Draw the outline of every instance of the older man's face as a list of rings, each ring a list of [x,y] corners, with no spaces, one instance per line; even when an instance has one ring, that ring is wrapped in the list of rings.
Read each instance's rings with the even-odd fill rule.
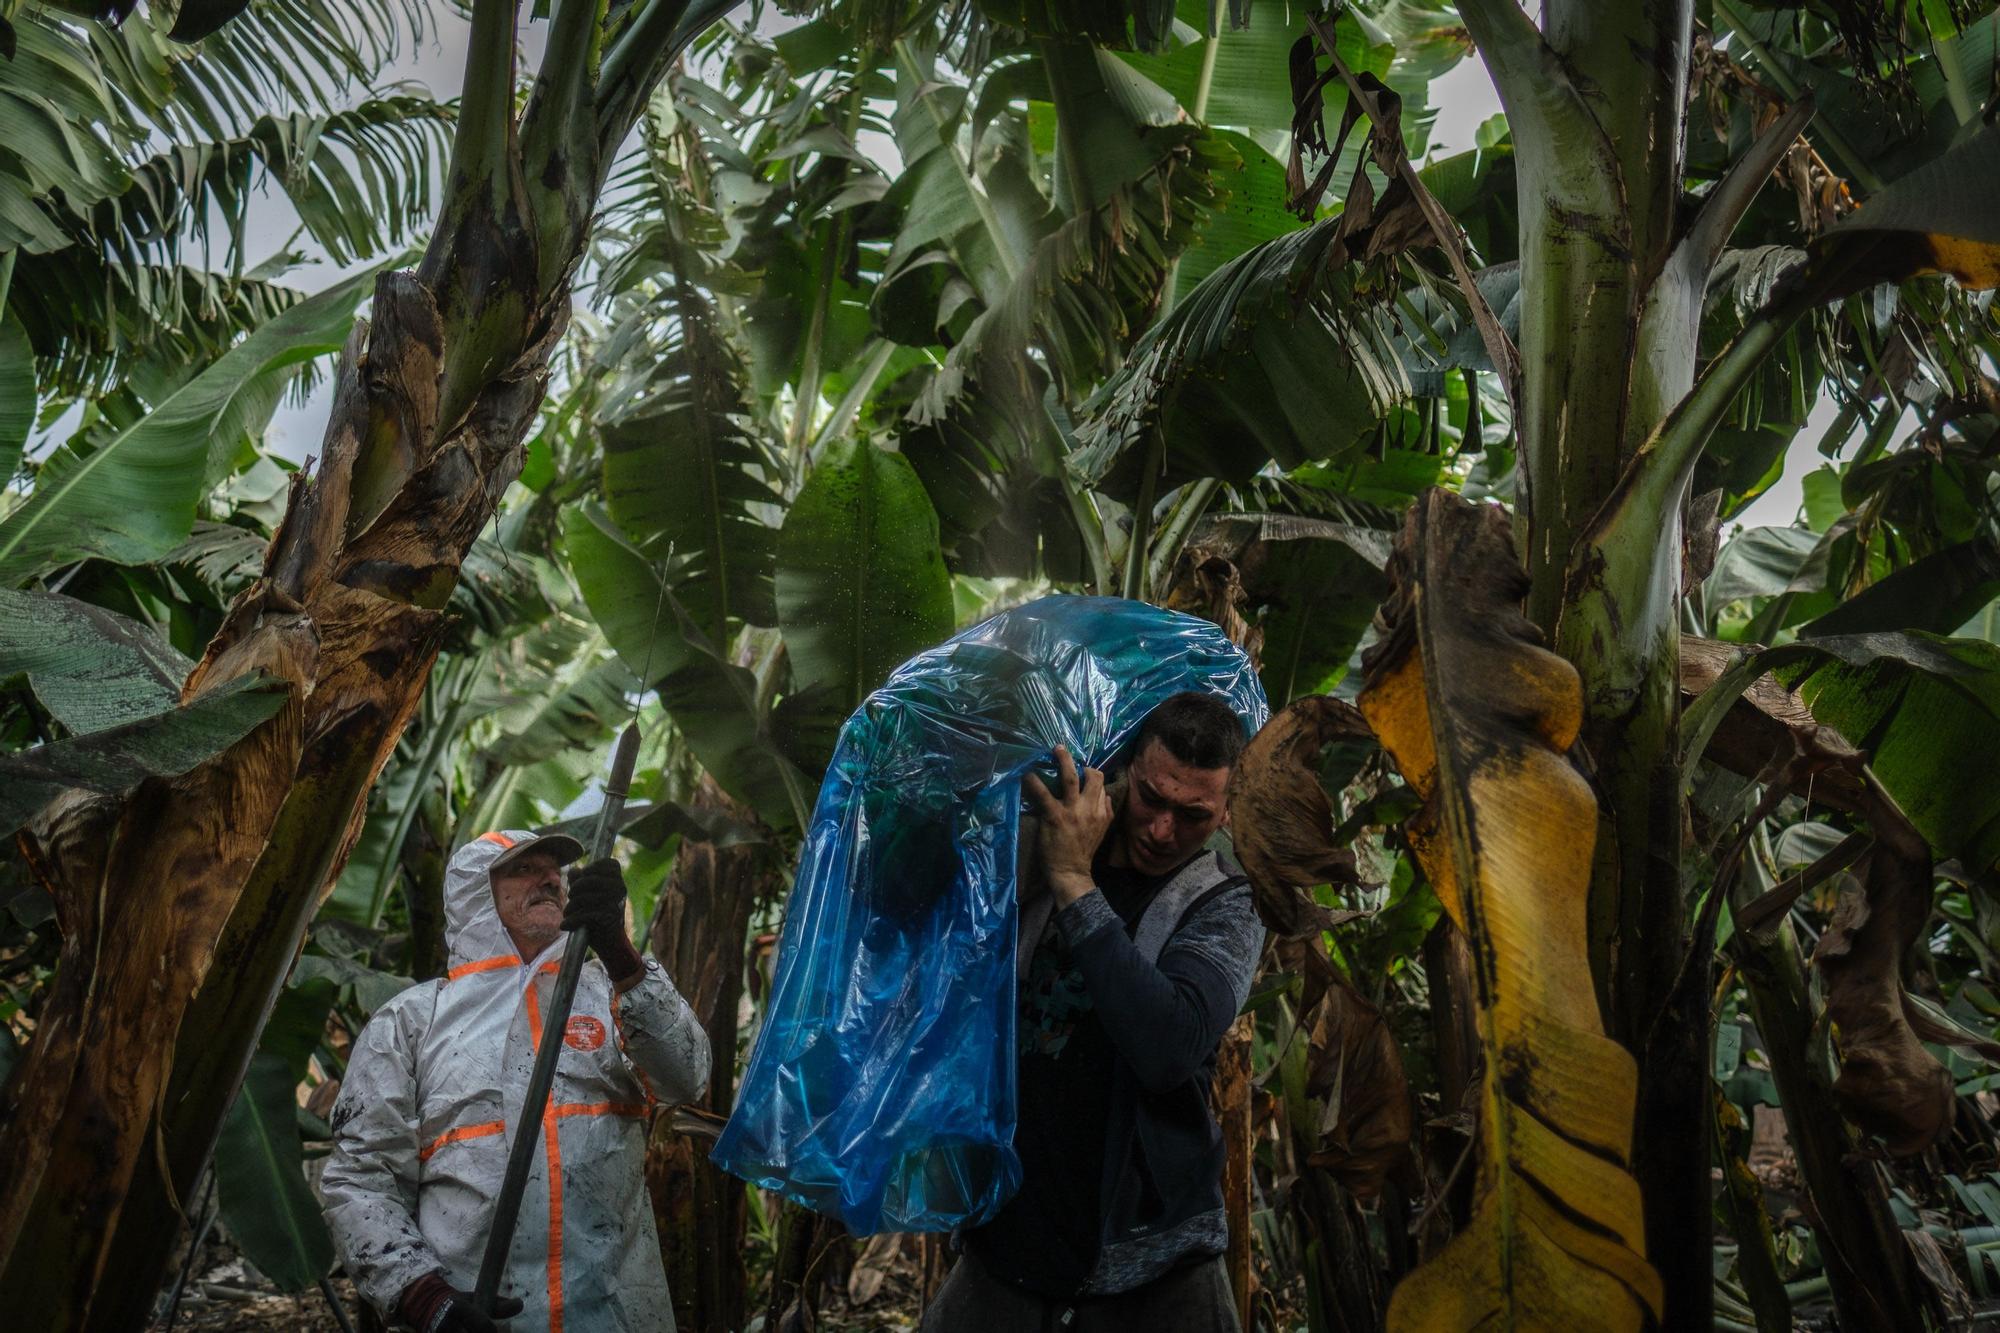
[[[560,866],[553,854],[533,850],[492,873],[492,888],[497,911],[524,961],[536,956],[560,935],[566,892]]]

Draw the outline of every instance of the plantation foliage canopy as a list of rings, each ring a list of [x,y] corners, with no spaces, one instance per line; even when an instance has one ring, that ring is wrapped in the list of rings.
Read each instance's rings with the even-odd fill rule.
[[[2000,1283],[1994,1252],[2000,862],[2000,324],[2000,14],[1990,2],[1108,0],[633,0],[629,3],[23,0],[0,7],[0,1260],[0,1307],[25,1328],[129,1329],[166,1314],[179,1238],[217,1215],[271,1288],[313,1292],[335,1261],[306,1172],[357,1033],[387,997],[444,971],[443,865],[484,830],[587,825],[613,733],[636,714],[645,741],[620,842],[638,935],[695,1009],[719,1058],[699,1103],[655,1114],[647,1178],[679,1326],[730,1331],[846,1302],[858,1322],[903,1318],[945,1261],[934,1241],[839,1241],[800,1198],[864,1231],[976,1218],[1006,1187],[1015,783],[1056,743],[1107,760],[1169,679],[1222,693],[1259,732],[1231,783],[1231,832],[1271,938],[1250,1001],[1216,1056],[1234,1294],[1279,1328],[1789,1328],[1794,1315],[1883,1331],[1967,1319]],[[1446,77],[1490,79],[1502,113],[1473,128],[1440,119]],[[463,84],[434,93],[394,79],[446,38],[466,49]],[[273,447],[274,413],[309,396],[329,417],[307,449]],[[1027,632],[1072,615],[1095,623],[1059,653]],[[907,1043],[907,1060],[860,1061],[864,1030]],[[278,211],[301,230],[271,255],[253,249]]]

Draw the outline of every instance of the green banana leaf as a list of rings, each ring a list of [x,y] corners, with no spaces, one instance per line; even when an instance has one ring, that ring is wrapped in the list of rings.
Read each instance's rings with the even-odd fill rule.
[[[1162,53],[1122,52],[1117,56],[1174,97],[1193,116],[1208,63],[1206,104],[1199,119],[1208,126],[1241,130],[1260,137],[1289,134],[1293,117],[1290,75],[1291,50],[1306,30],[1304,9],[1278,4],[1251,7],[1246,27],[1224,25],[1210,38],[1208,0],[1179,0],[1177,34],[1188,39]],[[1342,25],[1342,54],[1354,68],[1386,72],[1387,59],[1371,66],[1358,26]],[[1329,105],[1337,118],[1345,93],[1337,84],[1325,91]],[[1212,61],[1207,47],[1214,42]]]
[[[228,472],[245,441],[260,433],[286,386],[307,362],[338,349],[351,326],[355,306],[374,281],[373,270],[353,276],[272,318],[132,424],[85,450],[65,444],[41,466],[29,499],[0,523],[0,586],[11,587],[70,562],[95,557],[133,565],[157,559],[189,537],[199,502]]]
[[[1984,875],[2000,863],[2000,785],[1983,779],[2000,749],[2000,647],[1977,640],[1951,638],[1923,632],[1854,634],[1800,641],[1814,655],[1808,662],[1778,669],[1776,676],[1799,693],[1819,723],[1831,726],[1868,755],[1872,770],[1941,856],[1957,856],[1970,876]]]
[[[335,1257],[332,1239],[319,1204],[304,1177],[295,1074],[285,1057],[262,1048],[252,1058],[248,1074],[223,1123],[214,1158],[220,1214],[229,1231],[252,1264],[281,1290],[294,1293],[309,1289],[332,1270]]]
[[[625,722],[631,710],[630,696],[641,687],[635,674],[616,658],[590,665],[569,685],[539,697],[525,724],[510,725],[504,714],[500,720],[509,727],[488,752],[498,763],[514,766],[536,763],[568,750],[594,747]]]
[[[1347,673],[1354,654],[1389,590],[1385,569],[1391,534],[1289,515],[1257,516],[1264,555],[1258,568],[1244,572],[1246,594],[1265,605],[1259,622],[1264,634],[1260,674],[1274,707],[1306,695],[1331,692]]]
[[[0,486],[10,479],[20,464],[25,444],[34,422],[37,404],[37,392],[32,348],[21,325],[0,306]]]
[[[725,790],[777,827],[801,826],[806,818],[809,794],[802,776],[772,742],[758,709],[756,680],[747,669],[724,659],[682,602],[678,586],[664,585],[659,571],[596,505],[574,506],[564,516],[564,538],[571,566],[592,616],[626,667],[654,688],[694,756]]]
[[[605,502],[611,520],[656,562],[672,561],[670,575],[691,614],[713,641],[722,642],[741,621],[768,627],[775,622],[771,588],[774,530],[757,509],[777,504],[780,464],[754,427],[740,358],[714,327],[714,311],[693,289],[677,283],[665,299],[678,315],[665,347],[644,347],[632,372],[620,377],[599,414]]]
[[[297,987],[322,978],[338,987],[351,988],[352,1001],[366,1014],[371,1014],[413,983],[412,978],[377,970],[353,959],[309,954],[299,957],[291,975],[290,985]]]
[[[908,657],[943,640],[953,629],[952,591],[939,543],[939,521],[921,481],[907,460],[858,439],[836,444],[818,464],[789,509],[778,543],[777,598],[780,626],[797,686],[827,689],[826,703],[843,718]]]
[[[1988,537],[1959,544],[1921,558],[1893,572],[1799,629],[1800,637],[1817,638],[1888,631],[1921,630],[1943,635],[1956,630],[2000,595],[2000,545]]]
[[[62,726],[75,733],[89,733],[151,717],[176,706],[181,685],[194,666],[151,629],[121,615],[61,594],[0,589],[0,681],[21,673],[35,697]]]
[[[1086,402],[1070,467],[1080,480],[1128,502],[1138,491],[1148,445],[1156,433],[1165,437],[1159,492],[1206,476],[1241,485],[1273,460],[1286,470],[1317,459],[1340,459],[1358,446],[1390,407],[1411,393],[1400,328],[1377,304],[1356,300],[1348,267],[1328,264],[1329,250],[1340,240],[1340,216],[1261,244],[1218,269],[1136,342],[1124,366]]]
[[[184,773],[237,742],[278,711],[289,697],[289,686],[281,680],[259,674],[238,678],[203,694],[188,704],[118,726],[54,741],[0,758],[0,834],[10,833],[63,790],[77,786],[104,793],[120,792],[151,776],[173,776]]]

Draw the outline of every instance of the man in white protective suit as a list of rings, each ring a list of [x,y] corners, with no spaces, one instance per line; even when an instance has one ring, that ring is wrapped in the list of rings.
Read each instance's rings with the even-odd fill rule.
[[[650,1112],[656,1104],[690,1102],[705,1086],[711,1059],[706,1033],[656,961],[641,956],[626,933],[624,878],[615,860],[601,859],[564,878],[563,868],[584,851],[572,837],[511,832],[485,834],[453,855],[444,882],[449,969],[444,977],[409,988],[377,1011],[356,1040],[331,1120],[335,1146],[322,1178],[326,1213],[347,1271],[362,1294],[388,1317],[423,1333],[629,1333],[672,1333],[674,1320],[642,1170]],[[581,974],[493,1319],[475,1309],[471,1299],[568,929],[584,931],[595,954]]]

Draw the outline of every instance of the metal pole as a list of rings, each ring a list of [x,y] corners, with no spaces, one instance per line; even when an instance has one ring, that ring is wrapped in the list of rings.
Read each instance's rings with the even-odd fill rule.
[[[544,1021],[526,1098],[516,1131],[475,1289],[474,1304],[482,1313],[490,1314],[511,1245],[532,1160],[536,1150],[566,1026],[588,945],[584,931],[570,933]],[[593,861],[610,854],[636,760],[639,737],[635,723],[626,727],[619,739],[589,855]]]

